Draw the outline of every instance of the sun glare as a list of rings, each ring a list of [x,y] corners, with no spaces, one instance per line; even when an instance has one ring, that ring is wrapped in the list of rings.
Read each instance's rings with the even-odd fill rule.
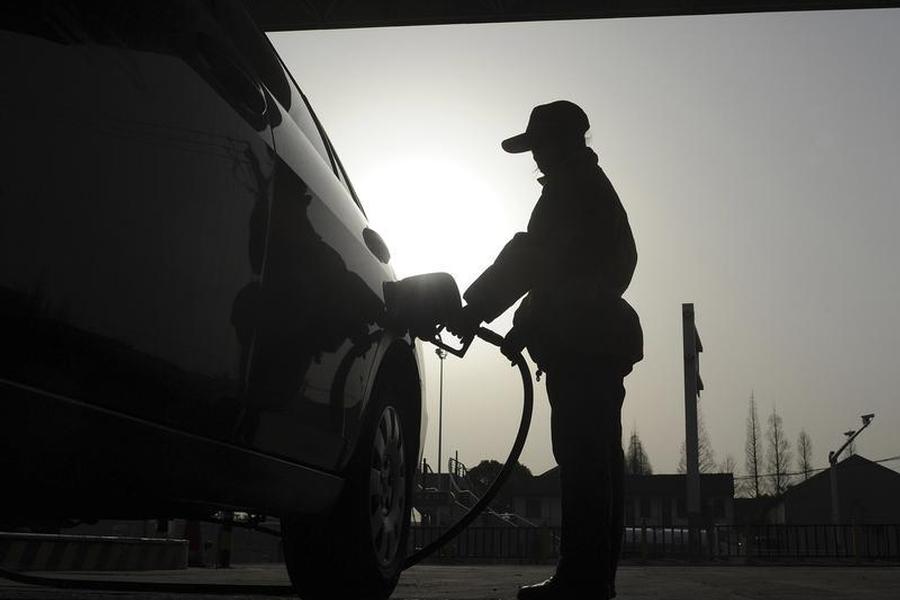
[[[491,262],[515,227],[501,207],[494,192],[481,180],[452,161],[441,158],[399,158],[378,166],[362,176],[357,185],[372,227],[380,233],[390,248],[393,266],[398,277],[434,271],[446,271],[453,275],[463,289]]]

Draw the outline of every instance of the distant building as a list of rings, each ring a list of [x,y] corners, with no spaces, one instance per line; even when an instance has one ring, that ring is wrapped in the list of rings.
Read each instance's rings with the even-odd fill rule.
[[[839,506],[843,523],[873,524],[887,524],[900,523],[900,474],[857,454],[848,457],[837,464]],[[788,489],[768,511],[767,522],[790,524],[827,524],[832,523],[830,473],[827,469]]]
[[[686,476],[678,474],[666,475],[626,475],[625,484],[626,526],[687,527],[686,494]],[[514,512],[539,525],[558,527],[561,521],[560,483],[558,466],[523,483],[514,495],[513,504]],[[734,474],[701,474],[700,479],[704,518],[720,525],[732,524],[734,519]]]
[[[738,526],[770,524],[775,523],[773,509],[780,503],[780,498],[768,495],[762,495],[752,498],[746,497],[734,498],[734,509],[735,513],[734,524]]]

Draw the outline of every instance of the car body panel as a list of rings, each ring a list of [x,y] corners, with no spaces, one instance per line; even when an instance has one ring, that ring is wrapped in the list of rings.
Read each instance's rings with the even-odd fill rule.
[[[407,377],[419,383],[418,357],[410,341],[384,329],[382,283],[393,278],[384,245],[372,231],[326,135],[269,44],[235,3],[167,0],[157,3],[83,5],[47,2],[0,33],[0,49],[7,58],[0,69],[0,128],[8,149],[0,191],[0,376],[2,459],[17,484],[0,506],[24,506],[46,493],[70,493],[73,508],[107,496],[147,503],[305,512],[325,510],[340,492],[341,474],[358,436],[388,342],[410,355]]]
[[[0,375],[160,423],[179,426],[225,441],[233,435],[243,381],[242,351],[231,322],[232,305],[243,284],[257,277],[247,251],[266,231],[253,231],[252,217],[256,203],[266,203],[276,162],[270,126],[248,123],[190,62],[170,54],[93,44],[67,45],[4,32],[4,47],[14,47],[29,60],[4,66],[1,86],[6,102],[19,97],[15,114],[6,113],[2,128],[15,152],[8,152],[0,211],[0,286],[10,321]],[[179,91],[177,104],[172,103],[171,90]]]
[[[212,508],[249,511],[259,514],[321,513],[333,506],[345,483],[342,478],[294,463],[276,459],[223,442],[216,441],[52,393],[0,379],[0,393],[5,401],[4,416],[21,426],[4,428],[0,444],[0,465],[4,474],[4,493],[0,501],[3,511],[0,522],[42,520],[49,517],[106,518],[141,518],[149,516],[201,516]],[[38,429],[20,425],[37,421],[44,425]]]
[[[275,171],[264,276],[255,301],[258,323],[248,384],[247,407],[241,426],[241,442],[260,451],[299,460],[329,470],[337,469],[344,450],[344,410],[360,403],[372,365],[371,336],[381,329],[378,323],[384,311],[382,283],[393,278],[391,269],[377,260],[367,248],[363,236],[367,221],[328,163],[293,118],[297,106],[290,113],[279,105],[282,114],[274,131],[278,159]],[[292,103],[304,103],[299,93],[292,95]]]

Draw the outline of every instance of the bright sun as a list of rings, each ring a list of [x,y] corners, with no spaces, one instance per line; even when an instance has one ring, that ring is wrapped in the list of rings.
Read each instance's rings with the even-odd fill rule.
[[[391,262],[398,277],[434,271],[447,271],[455,277],[462,291],[491,262],[515,229],[515,225],[502,209],[494,192],[481,180],[452,161],[439,158],[398,158],[369,171],[357,184],[372,227],[383,236],[391,252]]]

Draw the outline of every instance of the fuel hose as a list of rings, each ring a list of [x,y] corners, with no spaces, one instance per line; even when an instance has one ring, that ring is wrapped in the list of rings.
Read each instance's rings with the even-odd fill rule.
[[[439,537],[407,558],[403,566],[404,570],[422,561],[458,535],[477,518],[496,496],[512,471],[522,452],[529,431],[533,409],[533,385],[529,368],[520,351],[512,357],[512,362],[518,369],[521,376],[523,389],[523,403],[518,432],[505,463],[487,491],[463,516],[460,520],[447,530]],[[502,336],[484,327],[480,327],[475,334],[484,341],[499,348],[505,340]]]

